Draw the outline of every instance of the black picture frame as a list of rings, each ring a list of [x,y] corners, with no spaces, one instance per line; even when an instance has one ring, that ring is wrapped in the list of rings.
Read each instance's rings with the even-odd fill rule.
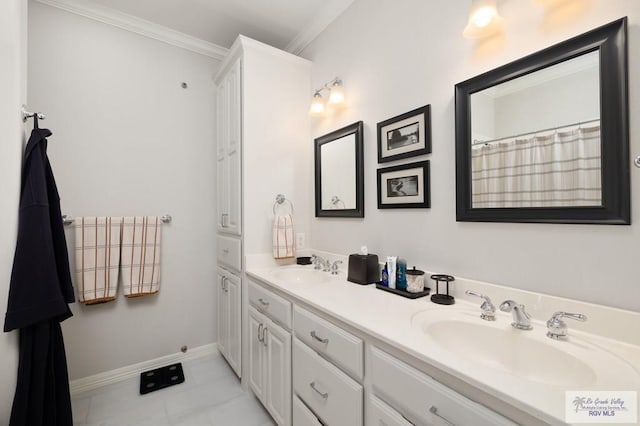
[[[314,139],[315,188],[315,217],[327,217],[360,218],[364,217],[364,176],[363,129],[363,121],[357,122]],[[323,145],[340,139],[351,134],[355,135],[355,208],[351,209],[322,209],[322,153],[321,149]]]
[[[430,162],[428,160],[418,162],[377,169],[377,201],[378,209],[419,208],[430,208]],[[398,189],[398,185],[402,185],[402,189]]]
[[[426,105],[400,115],[381,122],[377,123],[377,131],[378,163],[381,163],[403,159],[431,153],[432,149],[431,136],[431,105]],[[394,154],[393,151],[399,151]]]
[[[625,17],[532,54],[455,85],[456,149],[456,220],[476,222],[514,222],[630,225],[630,173],[629,150],[627,21]],[[602,187],[601,206],[497,208],[472,208],[471,140],[471,94],[510,80],[588,53],[599,50],[600,64],[601,175]]]

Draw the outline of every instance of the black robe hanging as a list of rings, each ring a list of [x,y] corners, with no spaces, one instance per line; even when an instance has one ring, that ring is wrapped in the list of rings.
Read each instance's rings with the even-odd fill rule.
[[[17,382],[9,426],[72,426],[72,419],[67,368],[63,339],[60,323],[72,315],[67,304],[75,301],[69,266],[67,249],[60,208],[60,200],[47,154],[47,137],[53,134],[47,129],[38,129],[38,119],[34,117],[34,128],[26,148],[24,157],[20,201],[18,235],[11,279],[4,331],[20,330],[19,364]]]

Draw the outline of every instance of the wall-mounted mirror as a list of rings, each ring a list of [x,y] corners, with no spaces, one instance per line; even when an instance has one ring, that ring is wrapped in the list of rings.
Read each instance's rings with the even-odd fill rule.
[[[315,139],[315,207],[316,217],[364,217],[363,133],[363,123],[360,121]]]
[[[587,223],[630,224],[626,18],[619,20],[456,85],[456,131],[457,221],[471,221]]]

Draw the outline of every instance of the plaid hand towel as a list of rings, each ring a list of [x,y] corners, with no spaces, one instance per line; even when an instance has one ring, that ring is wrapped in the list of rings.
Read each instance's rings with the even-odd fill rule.
[[[276,259],[285,259],[294,257],[294,231],[292,218],[290,214],[276,214],[273,227],[273,257]]]
[[[87,304],[97,304],[114,300],[117,295],[118,276],[120,259],[121,218],[101,217],[79,217],[74,220],[75,226],[76,284],[79,302]]]
[[[145,216],[143,217],[125,217],[123,221],[122,252],[122,269],[124,293],[126,297],[134,297],[158,293],[160,285],[160,249],[162,224],[158,216]]]

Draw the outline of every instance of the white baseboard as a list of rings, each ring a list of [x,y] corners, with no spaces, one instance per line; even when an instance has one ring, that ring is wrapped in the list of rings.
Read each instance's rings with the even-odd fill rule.
[[[218,353],[218,347],[216,343],[212,343],[190,349],[185,353],[180,352],[119,368],[74,380],[70,382],[70,392],[72,396],[104,386],[119,382],[139,375],[143,371],[161,367],[168,364],[190,360]]]

